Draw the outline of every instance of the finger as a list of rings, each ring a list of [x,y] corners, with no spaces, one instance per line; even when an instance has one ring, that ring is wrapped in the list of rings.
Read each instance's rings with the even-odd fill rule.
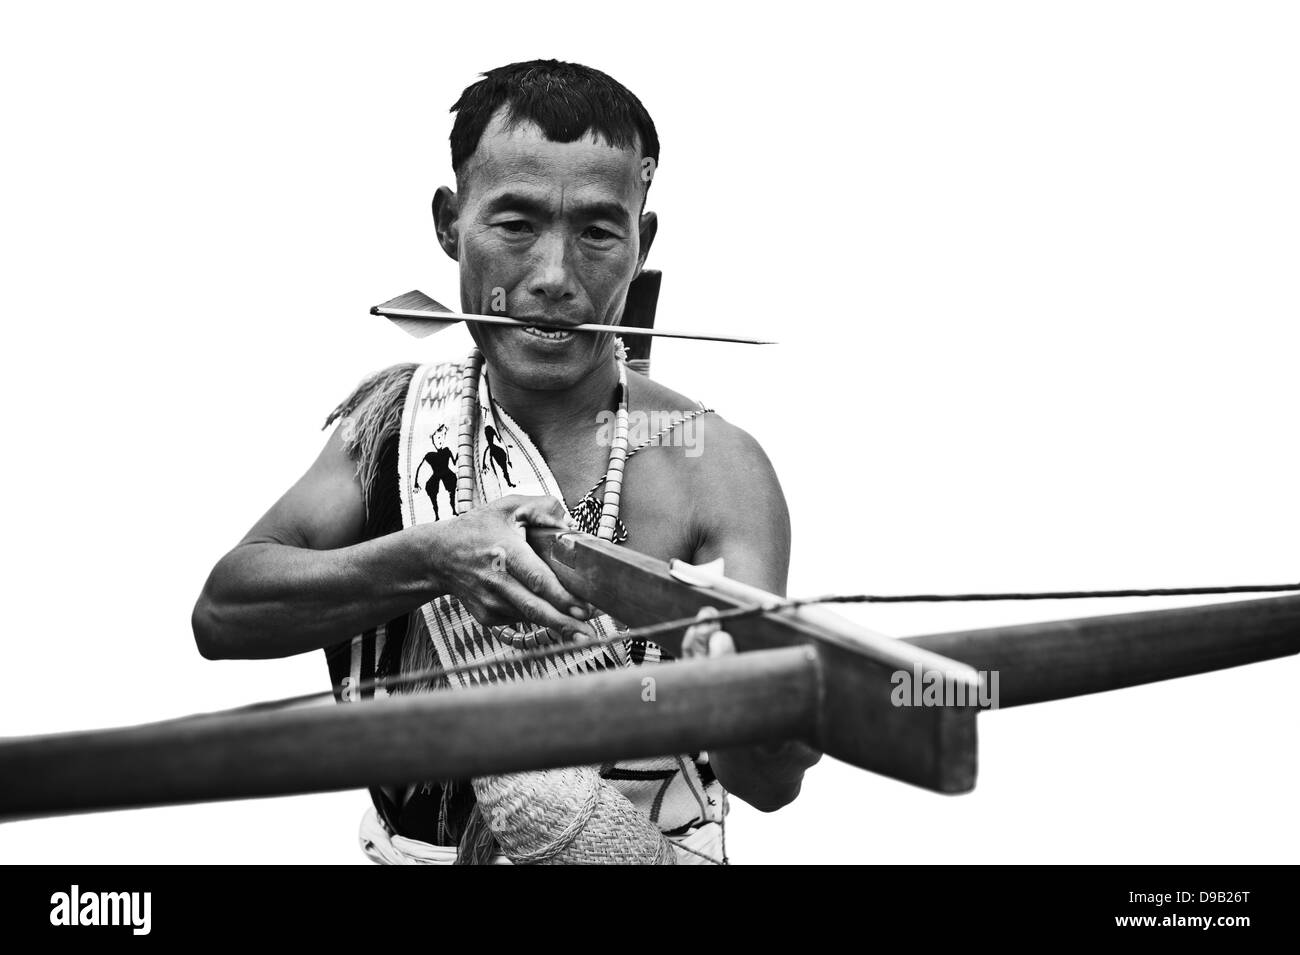
[[[569,516],[565,507],[558,499],[548,496],[515,496],[519,502],[513,510],[515,520],[528,526],[551,527],[569,530]]]
[[[717,624],[696,624],[688,628],[684,634],[682,646],[684,654],[689,653],[701,656],[707,655],[707,649],[709,638],[716,630]]]
[[[506,552],[506,569],[510,576],[531,593],[543,599],[562,613],[579,621],[587,620],[590,615],[584,604],[563,587],[549,567],[525,544],[517,543]]]
[[[717,609],[711,606],[704,606],[697,613],[695,619],[702,622],[691,625],[685,632],[682,646],[683,656],[702,657],[709,655],[709,641],[712,635],[719,631],[719,624],[714,620],[718,615]]]
[[[558,645],[571,642],[575,639],[575,635],[570,634],[550,628],[544,628],[539,633],[539,639],[544,640],[547,645]]]
[[[734,655],[736,651],[734,641],[728,633],[722,630],[718,630],[711,635],[708,645],[708,657],[715,658]]]
[[[507,578],[497,581],[497,596],[511,605],[515,609],[516,617],[566,634],[577,634],[593,639],[596,635],[588,624],[560,612],[544,600],[531,593],[516,580]]]
[[[460,604],[478,622],[487,627],[498,627],[519,622],[520,618],[517,608],[513,604],[498,593],[495,584],[485,585],[479,581],[472,595],[464,595],[460,597]]]
[[[708,635],[704,628],[697,625],[688,628],[683,638],[682,647],[682,658],[687,659],[704,656]]]

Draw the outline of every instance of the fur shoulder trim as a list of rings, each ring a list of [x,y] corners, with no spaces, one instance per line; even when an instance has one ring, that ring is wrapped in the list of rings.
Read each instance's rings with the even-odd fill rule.
[[[356,474],[361,484],[367,513],[371,511],[377,485],[380,458],[387,442],[398,435],[407,392],[418,365],[414,363],[402,363],[388,367],[367,377],[327,417],[323,429],[338,421],[345,450],[357,465]]]

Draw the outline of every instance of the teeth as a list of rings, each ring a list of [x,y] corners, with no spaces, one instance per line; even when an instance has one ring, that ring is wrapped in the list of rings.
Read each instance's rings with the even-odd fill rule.
[[[526,332],[535,336],[553,340],[558,340],[568,338],[572,333],[562,330],[544,330],[534,326],[527,326],[525,329]]]

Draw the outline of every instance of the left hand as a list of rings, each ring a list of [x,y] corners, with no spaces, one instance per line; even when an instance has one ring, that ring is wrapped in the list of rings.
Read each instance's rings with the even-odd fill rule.
[[[798,795],[804,771],[820,760],[822,754],[800,740],[779,740],[747,746],[709,751],[709,759],[718,778],[726,788],[763,811],[771,811],[792,801]],[[723,630],[716,619],[718,612],[714,607],[704,607],[697,614],[698,623],[689,627],[683,639],[681,659],[720,658],[737,653],[733,638]]]
[[[736,651],[734,642],[730,635],[724,631],[715,619],[719,612],[709,605],[698,611],[696,619],[702,621],[688,628],[683,638],[681,655],[683,659],[713,658],[734,655]]]

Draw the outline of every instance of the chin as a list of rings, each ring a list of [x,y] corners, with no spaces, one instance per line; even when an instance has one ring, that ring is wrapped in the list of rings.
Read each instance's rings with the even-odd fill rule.
[[[589,372],[587,364],[564,360],[559,360],[555,357],[542,357],[526,354],[513,349],[501,349],[484,352],[490,369],[507,378],[517,387],[533,390],[561,390],[574,386]]]
[[[516,364],[498,368],[499,372],[508,376],[517,387],[535,391],[562,391],[573,387],[580,382],[586,373],[585,369],[577,370],[571,368],[540,366],[534,363]]]
[[[562,347],[525,341],[514,336],[507,339],[483,340],[479,345],[485,355],[489,368],[506,377],[517,387],[538,391],[563,390],[574,386],[583,380],[595,368],[599,358],[587,343],[578,338]]]

